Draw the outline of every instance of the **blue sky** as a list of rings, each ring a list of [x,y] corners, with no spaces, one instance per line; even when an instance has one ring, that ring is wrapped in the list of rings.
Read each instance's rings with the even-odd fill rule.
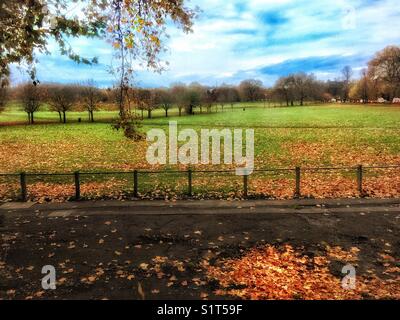
[[[145,87],[166,86],[175,82],[183,82],[188,83],[194,81],[209,85],[225,83],[235,84],[246,78],[255,78],[263,81],[265,85],[272,85],[279,76],[299,71],[311,72],[321,79],[332,79],[339,76],[339,71],[346,65],[352,66],[356,74],[363,68],[374,53],[388,45],[400,45],[400,9],[398,0],[254,0],[194,0],[187,2],[188,6],[199,6],[202,11],[195,23],[193,34],[186,35],[172,26],[168,30],[170,37],[167,42],[168,51],[163,58],[171,64],[162,75],[138,68],[136,79],[137,84]],[[112,85],[114,79],[107,71],[112,61],[112,50],[109,44],[101,40],[78,39],[70,41],[78,53],[88,57],[98,56],[100,64],[93,66],[78,65],[59,55],[53,44],[49,44],[53,52],[51,56],[39,55],[38,74],[40,81],[72,83],[93,79],[102,87]],[[16,83],[23,78],[20,71],[14,70],[13,79]]]

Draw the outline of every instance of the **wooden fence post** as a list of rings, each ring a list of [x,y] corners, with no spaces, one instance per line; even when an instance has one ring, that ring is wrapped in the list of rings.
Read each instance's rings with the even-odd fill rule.
[[[27,189],[26,178],[26,174],[27,173],[23,172],[21,174],[20,172],[20,177],[21,195],[21,200],[23,201],[27,201]]]
[[[246,173],[243,177],[243,183],[244,191],[243,195],[244,193],[244,198],[247,198],[248,196],[248,176]]]
[[[80,194],[80,175],[78,171],[76,172],[74,172],[75,189],[75,200],[80,200],[81,195]]]
[[[136,197],[137,199],[138,195],[138,171],[136,170],[134,170],[134,197]]]
[[[301,171],[300,167],[296,167],[295,170],[295,177],[296,181],[295,192],[295,196],[296,198],[300,198],[301,196]]]
[[[192,170],[190,169],[188,169],[188,195],[191,196],[192,196]]]
[[[363,166],[361,165],[360,164],[357,168],[357,177],[358,191],[361,197],[363,194]]]

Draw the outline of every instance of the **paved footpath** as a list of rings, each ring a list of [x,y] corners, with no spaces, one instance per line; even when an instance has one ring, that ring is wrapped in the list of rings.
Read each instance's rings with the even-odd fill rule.
[[[303,213],[375,213],[400,212],[400,199],[330,199],[326,200],[318,199],[301,199],[297,200],[258,200],[236,201],[213,200],[193,201],[188,200],[172,202],[170,201],[88,201],[57,203],[11,202],[0,205],[0,213],[22,214],[23,215],[40,212],[44,215],[53,216],[67,216],[72,215],[76,216],[85,215],[108,214],[123,215],[194,215],[233,214],[290,213],[298,214]]]
[[[0,205],[0,299],[141,299],[143,290],[146,299],[199,299],[206,294],[211,299],[228,297],[215,296],[216,283],[209,280],[204,267],[204,260],[215,265],[222,259],[240,257],[251,249],[268,244],[279,248],[288,244],[307,257],[325,256],[327,247],[338,246],[347,250],[354,247],[359,248],[357,275],[364,276],[372,272],[380,277],[388,277],[385,273],[387,262],[390,268],[400,268],[400,199],[381,200],[377,199],[308,200],[281,201],[252,200],[244,201],[180,201],[176,202],[156,201],[90,201],[39,204],[33,203],[5,203]],[[45,264],[56,267],[59,284],[56,290],[43,291],[41,286],[42,268]],[[340,261],[332,260],[329,266],[330,273],[340,278],[343,265]],[[160,258],[168,260],[159,266],[163,272],[152,272]],[[382,255],[391,258],[389,262],[382,261]]]

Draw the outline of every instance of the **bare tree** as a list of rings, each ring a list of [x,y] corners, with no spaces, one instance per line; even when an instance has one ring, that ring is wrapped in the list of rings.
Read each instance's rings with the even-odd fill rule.
[[[142,120],[145,116],[143,115],[144,111],[147,111],[149,120],[152,116],[152,111],[156,108],[155,99],[154,95],[152,91],[148,89],[136,88],[134,91],[134,98],[135,104],[138,110],[141,110],[141,116]]]
[[[235,103],[240,101],[239,93],[237,89],[234,87],[228,87],[227,96],[227,102],[230,103],[231,107],[232,111]]]
[[[156,109],[157,109],[156,98],[153,91],[152,90],[144,89],[142,91],[142,96],[143,102],[145,106],[145,110],[147,111],[147,118],[150,119],[152,118],[152,111]]]
[[[167,89],[164,88],[160,89],[156,89],[153,91],[155,102],[156,105],[161,107],[165,112],[165,116],[168,117],[168,112],[169,110],[172,106],[173,100],[171,94],[171,92]]]
[[[173,101],[176,105],[178,109],[179,115],[180,116],[182,115],[182,111],[185,107],[185,100],[186,86],[182,84],[176,84],[171,88],[171,92],[173,99]]]
[[[239,86],[239,90],[242,102],[243,101],[250,102],[257,101],[261,100],[263,96],[262,92],[263,90],[263,85],[261,81],[252,79],[248,79],[250,80],[245,80],[241,82]]]
[[[318,82],[313,74],[300,73],[292,75],[292,79],[294,87],[294,93],[301,106],[303,106],[306,99],[313,100],[320,100],[322,95],[320,87],[320,83]]]
[[[200,99],[201,105],[205,105],[207,109],[207,112],[210,113],[212,109],[213,104],[214,104],[217,102],[218,98],[218,93],[216,88],[206,88],[208,89],[204,90],[200,96]]]
[[[345,66],[341,71],[343,79],[343,101],[346,102],[349,100],[349,95],[351,80],[353,75],[353,71],[351,67],[349,66]]]
[[[72,86],[62,85],[53,86],[48,88],[49,92],[49,102],[52,110],[58,112],[59,116],[60,123],[66,123],[67,119],[66,118],[66,112],[71,110],[76,100],[75,90]]]
[[[222,85],[216,89],[217,91],[216,93],[217,97],[216,99],[217,101],[220,105],[222,109],[222,111],[224,111],[224,107],[229,101],[228,94],[229,96],[229,87],[225,85]]]
[[[85,108],[88,112],[90,122],[94,122],[94,111],[98,110],[99,103],[101,102],[102,96],[100,91],[96,86],[93,80],[88,80],[87,85],[83,87],[82,96],[83,104]]]
[[[343,96],[342,96],[345,90],[344,89],[344,82],[338,79],[334,79],[336,80],[328,80],[325,85],[326,87],[325,91],[331,95],[333,99],[338,100],[343,100]]]
[[[292,75],[292,79],[295,91],[295,95],[298,100],[299,100],[300,104],[300,106],[304,106],[304,101],[308,96],[309,92],[310,80],[308,76],[304,73],[297,73],[299,74]]]
[[[293,106],[294,105],[295,93],[295,88],[293,79],[292,75],[287,77],[282,77],[278,79],[275,85],[274,90],[274,94],[279,100],[283,100],[285,101],[287,106],[291,105]]]
[[[28,114],[28,122],[31,124],[35,123],[34,122],[34,113],[38,111],[41,105],[41,104],[43,97],[38,86],[39,85],[35,85],[32,83],[27,83],[23,85],[22,86],[19,91],[19,97],[22,103],[24,111]]]

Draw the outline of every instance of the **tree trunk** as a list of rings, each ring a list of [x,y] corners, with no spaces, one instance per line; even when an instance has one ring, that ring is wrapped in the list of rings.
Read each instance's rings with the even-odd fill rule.
[[[152,115],[151,114],[151,110],[148,110],[148,119],[151,119]]]
[[[67,112],[63,111],[63,122],[65,125],[66,121],[66,113]]]
[[[179,110],[179,116],[181,116],[181,114],[182,108],[178,108]]]
[[[59,122],[62,123],[62,116],[60,111],[58,111],[59,117]]]
[[[165,109],[165,116],[168,117],[168,109]]]
[[[32,111],[30,116],[31,118],[31,122],[30,120],[31,124],[34,124],[34,114]]]
[[[92,124],[94,121],[94,112],[92,111],[90,111],[91,119]]]

